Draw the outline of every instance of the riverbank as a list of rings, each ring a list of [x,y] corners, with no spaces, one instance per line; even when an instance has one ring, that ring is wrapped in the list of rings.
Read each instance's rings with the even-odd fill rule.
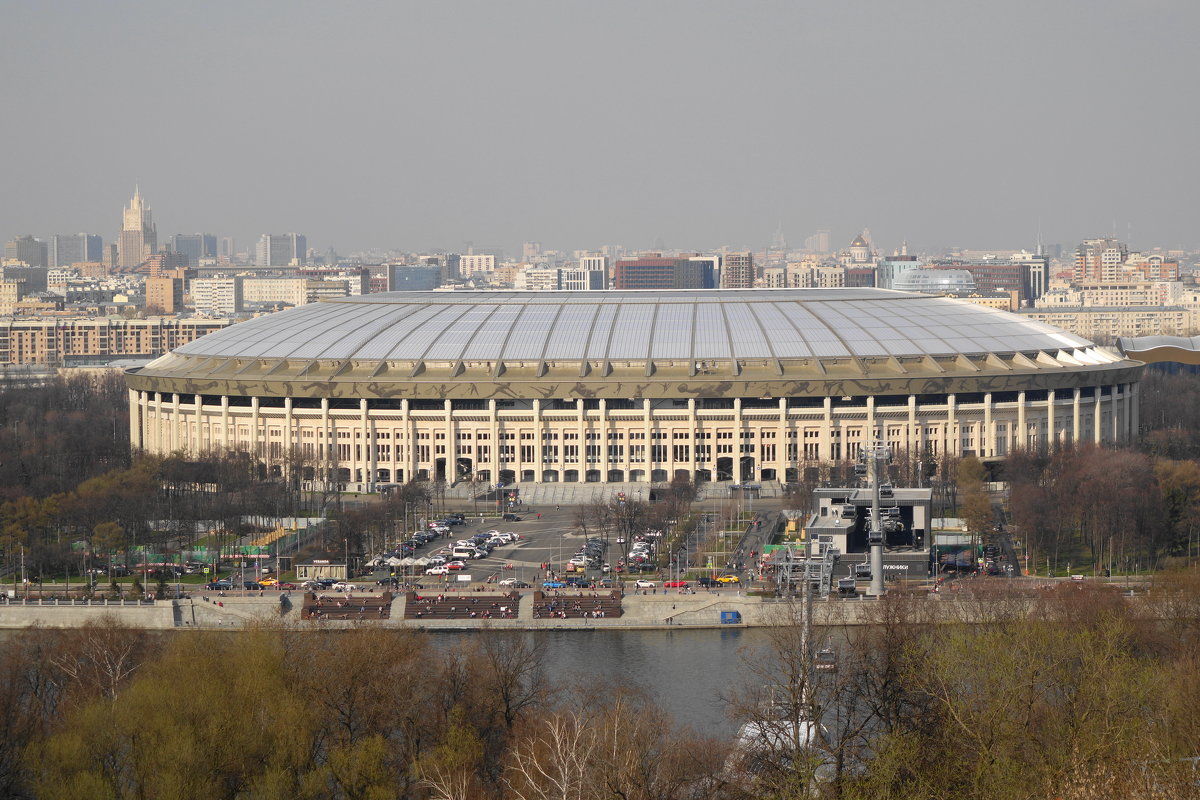
[[[201,629],[234,630],[268,622],[277,622],[301,629],[330,629],[356,627],[409,628],[432,630],[466,630],[483,628],[529,630],[633,630],[765,627],[791,621],[788,603],[774,599],[728,593],[626,595],[620,598],[621,617],[594,618],[573,616],[566,619],[543,616],[535,606],[552,602],[587,605],[596,595],[591,591],[546,594],[525,593],[517,600],[513,617],[441,619],[416,619],[408,604],[419,602],[411,597],[395,596],[386,617],[353,618],[354,602],[347,602],[348,619],[302,618],[302,595],[198,596],[164,600],[123,601],[105,600],[82,601],[9,599],[0,602],[0,629],[17,629],[36,625],[54,628],[80,627],[108,617],[132,628],[146,630]],[[865,621],[864,608],[874,604],[870,600],[848,601],[814,601],[814,624],[860,624]],[[505,595],[486,592],[463,593],[463,602],[480,604],[485,609]]]
[[[35,625],[52,628],[80,627],[107,618],[135,629],[160,631],[178,629],[236,630],[266,623],[313,630],[365,627],[458,631],[486,628],[520,630],[656,630],[756,628],[795,624],[799,611],[796,601],[745,594],[729,588],[711,592],[652,594],[564,590],[553,592],[502,592],[489,586],[430,596],[430,592],[393,596],[386,593],[339,594],[253,593],[230,595],[204,592],[182,598],[161,600],[122,600],[0,599],[0,629],[20,629]],[[1033,613],[1043,601],[1043,591],[1056,586],[1133,593],[1129,586],[1029,580],[1020,587],[992,582],[937,594],[905,592],[904,619],[909,622],[932,623],[951,621],[978,623]],[[821,628],[875,624],[880,621],[879,602],[867,597],[813,599],[813,624]],[[1126,598],[1150,618],[1159,610],[1146,604],[1147,595]],[[602,605],[608,610],[601,615],[588,613]]]

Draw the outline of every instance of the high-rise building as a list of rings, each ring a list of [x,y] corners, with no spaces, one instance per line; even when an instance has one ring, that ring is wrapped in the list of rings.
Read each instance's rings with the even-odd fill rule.
[[[831,231],[828,229],[819,229],[817,232],[805,239],[804,248],[807,252],[814,253],[826,253],[830,252],[831,246]]]
[[[307,250],[306,237],[295,233],[279,234],[263,234],[257,245],[255,263],[260,266],[279,266],[302,265],[306,264]]]
[[[236,244],[233,237],[222,237],[219,241],[218,253],[217,254],[219,258],[228,259],[233,259],[236,255]]]
[[[615,289],[710,289],[715,287],[711,261],[694,261],[688,258],[654,256],[650,257],[618,260],[613,267],[613,284]]]
[[[162,251],[149,256],[144,263],[148,269],[151,276],[158,277],[172,271],[194,265],[190,263],[188,257],[181,253],[170,251]]]
[[[135,187],[135,193],[129,206],[124,211],[122,228],[119,240],[119,267],[124,268],[132,268],[138,266],[157,250],[157,234],[148,202],[144,202],[140,196],[140,190]]]
[[[199,266],[201,259],[217,257],[217,238],[211,234],[194,233],[196,234],[176,234],[168,239],[168,249],[186,255],[190,266]]]
[[[53,235],[49,243],[49,266],[59,268],[68,267],[76,263],[101,261],[103,257],[103,242],[101,236],[93,234],[80,233],[67,235]]]
[[[721,288],[732,289],[744,289],[753,288],[755,275],[753,256],[751,252],[726,253],[721,270]]]
[[[533,241],[523,243],[522,260],[526,262],[531,262],[537,260],[542,254],[542,246],[540,242]]]
[[[46,267],[48,263],[48,251],[47,244],[29,235],[24,235],[5,243],[5,260],[22,262],[31,267]]]
[[[177,313],[183,308],[184,283],[182,279],[174,277],[148,277],[145,282],[146,302],[147,308],[156,308],[167,314]]]
[[[472,254],[460,255],[459,264],[459,273],[462,278],[468,278],[478,273],[490,273],[496,270],[497,257],[493,254]]]
[[[238,277],[222,278],[198,279],[191,281],[192,303],[198,313],[214,316],[227,316],[241,311],[243,307],[243,277]]]
[[[599,270],[569,269],[559,269],[559,289],[570,291],[598,291],[606,288],[606,272]]]
[[[1113,238],[1102,238],[1083,241],[1076,249],[1075,269],[1073,278],[1076,283],[1087,282],[1108,282],[1122,280],[1121,269],[1129,254],[1127,244]]]

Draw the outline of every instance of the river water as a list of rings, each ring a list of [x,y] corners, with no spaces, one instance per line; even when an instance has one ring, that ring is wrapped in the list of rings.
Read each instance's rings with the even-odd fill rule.
[[[747,684],[744,660],[768,645],[769,628],[661,631],[538,631],[525,634],[546,640],[546,665],[549,675],[558,682],[568,684],[592,677],[614,679],[646,689],[651,697],[673,715],[677,724],[689,726],[702,733],[721,736],[733,735],[737,727],[728,717],[726,699],[734,689],[756,688]],[[466,632],[441,632],[432,634],[440,645],[452,647],[473,634]]]

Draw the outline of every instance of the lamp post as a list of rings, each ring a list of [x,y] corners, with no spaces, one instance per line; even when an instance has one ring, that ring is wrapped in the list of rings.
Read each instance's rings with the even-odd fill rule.
[[[877,441],[863,450],[864,457],[870,461],[870,470],[872,487],[871,500],[871,528],[868,538],[870,549],[871,579],[869,594],[878,597],[885,593],[883,578],[883,553],[884,537],[880,515],[881,482],[880,465],[885,462],[890,455],[890,448],[884,443]]]

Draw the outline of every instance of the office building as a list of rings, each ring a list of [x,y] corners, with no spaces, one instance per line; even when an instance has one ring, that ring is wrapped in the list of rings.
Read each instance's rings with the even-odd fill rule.
[[[1077,247],[1075,258],[1074,281],[1078,283],[1118,281],[1122,280],[1121,269],[1129,254],[1127,244],[1113,238],[1086,240]]]
[[[714,276],[711,261],[703,260],[694,261],[684,257],[665,257],[655,254],[647,257],[618,260],[613,266],[613,287],[620,290],[655,289],[714,289]]]
[[[755,283],[755,272],[753,254],[749,252],[739,252],[724,254],[720,275],[721,289],[744,289],[753,288]]]
[[[181,253],[187,257],[190,266],[199,266],[202,259],[215,259],[217,255],[217,238],[210,234],[197,233],[193,234],[176,234],[168,240],[168,248],[172,251]]]
[[[257,242],[255,264],[259,266],[287,266],[302,265],[306,264],[307,245],[305,236],[294,233],[286,234],[264,234]]]
[[[233,315],[243,310],[242,277],[230,277],[226,278],[208,278],[192,280],[190,286],[191,302],[197,313],[216,317]]]
[[[48,248],[46,243],[29,235],[17,237],[5,244],[5,260],[9,262],[20,262],[30,267],[48,267]]]
[[[102,260],[104,251],[102,237],[94,234],[79,233],[67,235],[53,235],[49,243],[49,266],[60,268],[69,267],[76,263],[89,262],[97,262]]]
[[[184,280],[177,277],[148,277],[145,282],[146,304],[147,309],[157,309],[159,313],[170,314],[175,314],[183,311],[184,297]]]
[[[230,320],[177,319],[166,317],[147,319],[126,319],[118,317],[74,318],[0,320],[0,364],[44,364],[60,366],[78,366],[104,363],[116,358],[160,355],[230,325]]]

